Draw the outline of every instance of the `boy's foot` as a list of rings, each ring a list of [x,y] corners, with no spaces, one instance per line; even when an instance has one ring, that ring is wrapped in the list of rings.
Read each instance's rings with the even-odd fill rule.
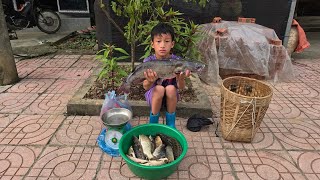
[[[159,121],[160,111],[159,113],[155,115],[151,112],[150,111],[149,122],[150,123],[159,123]]]
[[[173,128],[177,128],[175,127],[176,113],[175,112],[171,113],[166,112],[166,125],[167,125]]]

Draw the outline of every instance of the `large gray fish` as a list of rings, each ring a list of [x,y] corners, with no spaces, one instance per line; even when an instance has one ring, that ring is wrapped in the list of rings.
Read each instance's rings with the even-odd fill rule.
[[[163,79],[170,79],[175,77],[177,73],[184,72],[189,69],[192,72],[199,72],[203,70],[205,66],[205,65],[201,63],[188,61],[181,59],[177,60],[173,59],[166,59],[164,60],[158,60],[150,61],[139,64],[131,74],[130,73],[119,89],[119,91],[127,93],[129,93],[131,84],[132,85],[134,85],[142,83],[145,79],[144,73],[147,69],[151,69],[157,73],[158,78]]]

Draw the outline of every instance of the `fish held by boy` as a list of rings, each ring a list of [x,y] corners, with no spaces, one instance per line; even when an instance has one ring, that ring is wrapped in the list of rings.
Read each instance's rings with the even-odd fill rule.
[[[189,70],[192,72],[199,72],[203,70],[205,66],[204,64],[197,62],[186,61],[181,59],[178,60],[174,59],[167,59],[163,60],[157,60],[145,62],[138,65],[132,73],[128,75],[128,76],[123,83],[119,88],[119,91],[127,93],[131,92],[130,91],[130,86],[142,83],[146,78],[145,79],[144,73],[147,69],[151,69],[157,73],[158,78],[163,80],[166,79],[170,79],[176,77],[176,74],[178,74],[187,70]]]

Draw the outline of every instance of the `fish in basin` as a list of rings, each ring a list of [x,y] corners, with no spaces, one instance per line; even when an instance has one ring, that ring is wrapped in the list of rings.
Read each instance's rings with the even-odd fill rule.
[[[128,151],[126,155],[130,159],[135,162],[146,166],[157,166],[172,162],[180,156],[182,152],[182,148],[180,144],[176,139],[171,137],[160,133],[155,136],[153,136],[139,135],[138,137],[134,136],[133,139],[132,146],[130,146]]]

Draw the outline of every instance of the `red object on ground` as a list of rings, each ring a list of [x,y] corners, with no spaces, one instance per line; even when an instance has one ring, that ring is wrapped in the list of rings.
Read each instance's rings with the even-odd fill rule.
[[[310,47],[310,43],[308,41],[305,33],[303,29],[295,19],[293,19],[292,26],[296,26],[298,31],[299,41],[298,39],[298,44],[295,50],[295,52],[301,52],[305,49]]]

